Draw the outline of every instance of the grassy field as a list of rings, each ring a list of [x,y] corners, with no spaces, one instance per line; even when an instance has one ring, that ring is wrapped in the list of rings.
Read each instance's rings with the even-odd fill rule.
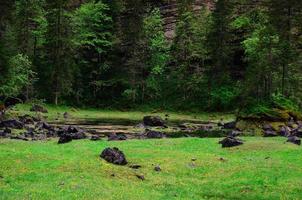
[[[94,142],[86,140],[76,141],[63,145],[57,145],[55,140],[46,142],[26,142],[10,140],[0,140],[0,199],[67,199],[136,200],[162,200],[179,199],[190,200],[213,199],[249,199],[253,200],[267,199],[271,200],[278,199],[302,199],[302,151],[301,147],[285,143],[285,138],[273,138],[247,137],[243,146],[230,149],[222,149],[217,143],[219,139],[198,139],[194,138],[153,140],[133,140],[122,142],[110,142],[104,141]],[[99,154],[105,147],[117,147],[124,151],[130,164],[139,164],[143,167],[137,171],[126,166],[114,166],[99,158]],[[155,172],[153,169],[155,165],[161,165],[162,172]],[[136,174],[146,176],[144,181],[137,178]],[[192,162],[192,158],[196,158],[196,162]]]
[[[100,121],[104,120],[109,121],[107,120],[116,121],[141,121],[145,115],[158,115],[164,118],[167,113],[169,116],[169,121],[209,121],[207,120],[214,121],[219,121],[222,117],[226,121],[230,121],[235,118],[233,114],[217,113],[187,113],[183,112],[149,111],[124,111],[110,110],[88,109],[76,109],[71,107],[61,106],[57,106],[45,105],[49,112],[46,114],[41,114],[47,117],[48,120],[53,120],[55,119],[64,120],[63,115],[64,112],[68,112],[73,120],[95,120]],[[19,104],[13,109],[12,113],[25,114],[29,114],[33,115],[36,113],[29,112],[31,105],[27,104]]]

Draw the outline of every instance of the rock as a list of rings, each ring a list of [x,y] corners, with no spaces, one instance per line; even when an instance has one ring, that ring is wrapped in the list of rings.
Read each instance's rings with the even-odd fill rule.
[[[32,138],[33,141],[42,141],[47,139],[47,136],[44,134],[35,134]]]
[[[35,126],[38,130],[43,130],[41,129],[50,130],[54,131],[54,128],[46,122],[40,121],[42,122],[38,122]]]
[[[72,138],[72,139],[76,140],[85,139],[87,138],[86,134],[83,132],[75,132],[77,133],[73,133],[71,134]]]
[[[70,134],[65,134],[61,135],[59,139],[58,144],[64,144],[72,141],[72,135]]]
[[[278,132],[280,136],[283,136],[288,137],[291,133],[291,132],[290,128],[286,126],[282,126],[279,131],[280,132]]]
[[[142,167],[141,165],[133,164],[135,165],[130,165],[129,168],[136,169],[138,169]]]
[[[68,126],[66,131],[69,133],[74,133],[81,132],[85,132],[83,130],[78,127],[74,126]]]
[[[301,128],[297,127],[299,128],[294,129],[290,132],[291,133],[286,136],[291,136],[289,135],[293,136],[302,137],[302,128]]]
[[[230,147],[238,146],[243,144],[242,140],[239,139],[234,137],[227,137],[218,143],[222,144],[222,146],[223,148]]]
[[[164,134],[160,132],[149,130],[147,130],[146,133],[146,137],[152,139],[160,139],[165,137],[165,134]]]
[[[66,111],[63,115],[64,119],[66,119],[70,118],[70,114],[67,112]]]
[[[17,120],[13,119],[11,120],[5,120],[1,122],[0,123],[0,127],[5,128],[21,129],[24,128],[24,123],[21,122]]]
[[[145,177],[142,175],[136,175],[137,178],[143,181],[144,179],[145,181]]]
[[[118,165],[126,165],[128,163],[123,152],[118,149],[119,148],[113,147],[115,148],[107,148],[101,153],[100,157],[107,161],[107,162]]]
[[[270,124],[267,124],[263,125],[262,129],[265,131],[272,131],[273,129],[273,128]]]
[[[27,139],[26,137],[22,135],[19,135],[15,136],[11,136],[10,139],[20,140],[27,141],[28,141],[28,137]]]
[[[7,133],[3,130],[0,130],[0,137],[7,137]]]
[[[234,122],[225,123],[223,127],[225,129],[235,129],[236,127],[237,122],[236,121],[232,121]]]
[[[144,123],[141,123],[137,124],[134,128],[144,129],[145,127]]]
[[[127,140],[127,136],[125,134],[121,133],[117,133],[115,134],[110,134],[108,138],[108,141],[118,141]]]
[[[35,122],[35,120],[33,119],[34,118],[29,115],[25,115],[17,117],[20,119],[18,120],[25,124],[34,124]]]
[[[160,172],[161,170],[160,166],[155,166],[154,169],[155,171]]]
[[[234,130],[233,130],[229,132],[228,136],[233,137],[237,137],[243,134],[242,133],[242,132]]]
[[[290,138],[289,136],[287,142],[289,142],[297,145],[301,145],[301,139],[298,137],[294,136],[290,136]]]
[[[276,132],[272,130],[265,130],[264,133],[264,137],[274,137],[278,136]]]
[[[35,104],[33,105],[32,106],[30,110],[31,112],[35,112],[48,113],[48,110],[44,108],[44,107],[40,105]]]
[[[145,116],[143,119],[143,121],[144,125],[149,126],[165,126],[165,122],[161,117],[157,116]]]
[[[92,135],[94,136],[91,136],[90,140],[94,141],[98,141],[101,140],[101,137],[97,135]]]

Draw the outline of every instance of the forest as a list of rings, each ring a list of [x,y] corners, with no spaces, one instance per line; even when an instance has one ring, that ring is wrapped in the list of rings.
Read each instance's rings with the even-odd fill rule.
[[[301,141],[302,135],[302,0],[0,0],[0,200],[36,199],[41,200],[55,199],[146,200],[199,200],[203,199],[232,200],[256,200],[302,199]]]
[[[272,0],[196,1],[191,0],[173,1],[159,1],[121,0],[105,1],[47,0],[8,0],[1,4],[0,55],[0,93],[3,99],[9,97],[18,97],[24,101],[38,99],[54,104],[63,104],[81,106],[89,105],[95,107],[131,108],[143,105],[169,109],[215,111],[226,111],[245,108],[256,109],[264,106],[269,107],[277,101],[301,107],[301,75],[302,25],[301,2],[297,0]]]

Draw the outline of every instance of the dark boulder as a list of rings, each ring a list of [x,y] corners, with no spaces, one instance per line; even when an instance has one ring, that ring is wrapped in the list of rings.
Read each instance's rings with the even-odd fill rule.
[[[237,138],[233,137],[226,137],[226,138],[219,142],[220,145],[221,143],[223,148],[230,147],[238,146],[243,144],[243,141]]]
[[[165,134],[157,131],[147,130],[146,131],[146,137],[152,139],[160,139],[165,137]]]
[[[127,140],[127,136],[125,134],[121,133],[116,133],[114,134],[110,134],[108,138],[108,141],[120,141]]]
[[[58,144],[64,144],[72,141],[72,135],[70,134],[65,134],[61,135],[59,139]]]
[[[21,122],[17,120],[13,119],[11,120],[5,120],[1,122],[0,123],[0,127],[5,128],[21,129],[24,128],[24,123]]]
[[[286,126],[282,126],[279,131],[280,132],[278,132],[280,136],[288,137],[291,133],[291,129],[290,128]]]
[[[32,106],[30,110],[31,112],[35,112],[48,113],[48,110],[44,108],[44,107],[40,105],[35,104],[33,105]]]
[[[98,141],[101,140],[101,137],[98,135],[95,135],[91,136],[90,140],[94,141]]]
[[[287,142],[289,142],[297,145],[301,145],[301,139],[298,137],[294,136],[290,136],[290,138],[289,136]]]
[[[128,163],[123,152],[118,149],[119,148],[113,147],[115,148],[107,148],[101,153],[100,157],[107,161],[107,162],[118,165],[126,165]]]
[[[264,137],[274,137],[278,136],[276,132],[272,130],[265,130],[264,133]]]
[[[236,126],[237,122],[235,121],[231,122],[229,122],[224,124],[223,128],[226,129],[236,129]]]
[[[143,121],[144,125],[149,126],[164,126],[165,128],[165,122],[161,117],[157,116],[145,116],[143,119]]]
[[[74,126],[68,126],[67,131],[69,133],[75,133],[80,132],[84,132],[81,128]]]
[[[77,133],[73,133],[71,134],[72,138],[72,139],[76,140],[85,139],[87,138],[86,134],[83,132],[75,132]]]
[[[302,137],[302,128],[298,127],[298,128],[292,130],[289,135],[300,137]]]

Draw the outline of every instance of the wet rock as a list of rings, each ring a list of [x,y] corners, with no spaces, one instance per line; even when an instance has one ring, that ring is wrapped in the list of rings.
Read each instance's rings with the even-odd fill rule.
[[[44,107],[40,105],[35,104],[33,105],[32,106],[30,110],[31,112],[35,112],[48,113],[48,110],[44,108]]]
[[[294,136],[290,136],[290,138],[289,136],[287,142],[289,142],[297,145],[301,145],[301,139],[298,137]]]
[[[110,134],[108,138],[108,141],[120,141],[127,140],[127,136],[125,134],[121,133],[117,133],[115,134]]]
[[[235,137],[226,137],[226,138],[219,142],[220,145],[221,143],[223,148],[230,147],[238,146],[243,144],[243,141]]]
[[[225,129],[235,129],[236,127],[237,122],[236,121],[232,121],[234,122],[225,123],[223,127]]]
[[[161,170],[160,166],[155,166],[154,169],[156,172],[160,172]]]
[[[64,134],[62,135],[61,135],[59,139],[58,144],[63,144],[68,143],[72,141],[72,135],[70,134]]]
[[[24,128],[24,123],[21,122],[17,120],[13,119],[11,120],[5,120],[1,122],[0,123],[0,127],[5,128],[21,129]]]
[[[113,147],[115,148],[107,148],[101,153],[100,157],[107,161],[107,162],[118,165],[126,165],[128,163],[125,156],[123,152],[118,149],[119,148]]]
[[[145,116],[143,119],[143,121],[144,125],[149,126],[165,126],[165,122],[161,117],[157,116]]]
[[[98,141],[101,140],[101,137],[97,135],[92,135],[94,136],[91,136],[90,140],[94,141]]]
[[[160,139],[166,137],[164,133],[158,132],[159,131],[146,130],[146,137],[150,139]]]
[[[272,130],[265,130],[264,133],[264,137],[274,137],[278,136],[276,132]]]

